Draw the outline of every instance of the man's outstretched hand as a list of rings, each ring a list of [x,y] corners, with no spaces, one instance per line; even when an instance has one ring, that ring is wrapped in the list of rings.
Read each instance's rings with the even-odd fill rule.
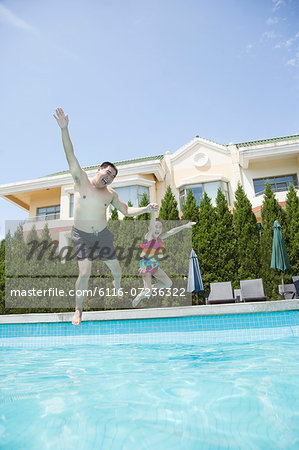
[[[57,122],[60,128],[62,129],[67,127],[69,122],[68,115],[65,115],[63,109],[61,108],[57,108],[56,111],[57,117],[54,113],[53,115]]]
[[[150,203],[147,208],[148,209],[148,213],[149,212],[157,211],[158,209],[158,204],[154,203]]]

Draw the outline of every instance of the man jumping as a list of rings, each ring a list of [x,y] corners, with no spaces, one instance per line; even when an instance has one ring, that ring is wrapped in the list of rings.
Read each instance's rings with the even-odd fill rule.
[[[125,216],[135,216],[158,209],[158,205],[151,202],[148,206],[139,208],[128,207],[119,197],[117,193],[109,186],[117,175],[118,171],[114,164],[110,162],[104,162],[98,167],[98,171],[94,178],[90,179],[80,165],[74,154],[73,147],[69,134],[68,127],[69,120],[61,108],[57,108],[53,115],[61,129],[63,146],[74,183],[74,226],[72,239],[75,246],[79,269],[79,275],[76,283],[76,308],[72,321],[73,325],[80,325],[82,317],[83,294],[77,294],[87,290],[90,276],[94,250],[109,268],[114,278],[113,284],[118,294],[121,280],[121,268],[113,246],[113,233],[107,229],[106,211],[110,203]]]

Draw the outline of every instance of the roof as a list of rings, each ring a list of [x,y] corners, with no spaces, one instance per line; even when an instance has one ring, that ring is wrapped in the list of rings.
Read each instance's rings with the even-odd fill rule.
[[[297,139],[299,139],[299,135],[293,135],[289,136],[273,138],[262,140],[251,141],[240,143],[234,144],[238,147],[237,148],[241,147],[252,146],[261,144],[272,143],[280,141],[287,141]]]
[[[271,138],[262,140],[258,140],[239,143],[235,144],[237,148],[244,147],[253,146],[257,145],[277,142],[282,141],[287,141],[297,139],[299,139],[299,135],[293,135],[289,136]],[[143,162],[160,159],[161,161],[165,155],[157,155],[155,156],[151,156],[133,159],[114,162],[115,165],[118,166],[134,164],[141,162]],[[52,176],[66,174],[70,172],[69,170],[65,170],[47,175],[45,176]],[[92,166],[83,167],[84,170],[90,170],[98,168],[100,165],[100,163]],[[222,145],[214,141],[196,136],[196,137],[216,144]]]
[[[114,165],[118,166],[134,164],[141,162],[143,162],[160,159],[161,160],[163,159],[164,155],[157,155],[155,156],[151,156],[139,158],[128,160],[113,162]],[[47,175],[45,176],[54,176],[59,175],[66,174],[70,172],[69,170],[65,170]],[[89,170],[96,169],[102,164],[100,163],[95,165],[83,167],[83,169],[88,171]]]

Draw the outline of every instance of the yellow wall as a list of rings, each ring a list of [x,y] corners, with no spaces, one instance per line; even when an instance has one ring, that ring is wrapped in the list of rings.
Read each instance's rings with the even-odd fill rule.
[[[46,189],[37,191],[30,192],[30,206],[29,217],[35,217],[37,214],[37,208],[49,206],[61,205],[60,204],[61,188],[54,188],[50,189]]]
[[[173,169],[173,176],[174,186],[178,186],[182,184],[189,184],[189,178],[190,180],[190,184],[212,181],[220,177],[232,178],[233,174],[233,167],[230,153],[226,153],[200,145],[192,148],[187,152],[172,163]],[[194,158],[201,153],[208,155],[208,161],[204,166],[198,167],[195,166]]]

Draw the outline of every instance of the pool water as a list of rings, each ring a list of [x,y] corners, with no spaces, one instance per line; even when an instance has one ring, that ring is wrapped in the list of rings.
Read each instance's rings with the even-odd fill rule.
[[[240,344],[218,344],[206,346],[186,345],[94,345],[33,349],[1,348],[0,384],[0,448],[9,449],[148,449],[292,449],[299,448],[299,379],[299,338],[294,337],[280,340]]]

